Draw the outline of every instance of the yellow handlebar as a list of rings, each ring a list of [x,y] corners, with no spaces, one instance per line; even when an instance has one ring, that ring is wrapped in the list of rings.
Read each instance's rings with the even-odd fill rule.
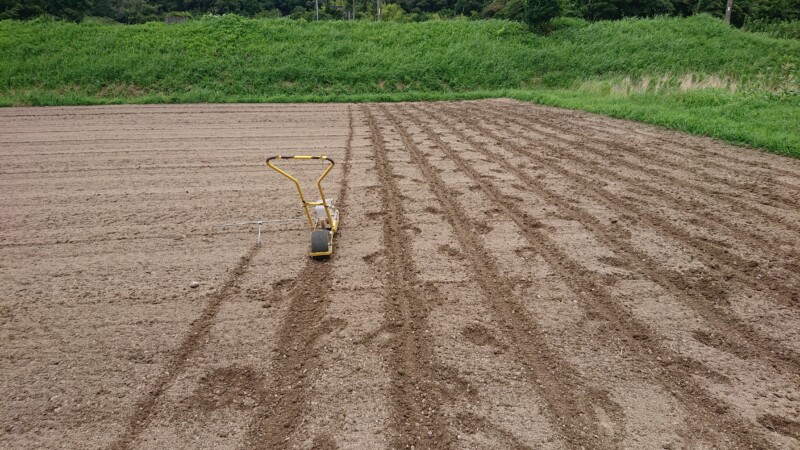
[[[321,184],[322,181],[332,169],[335,163],[332,159],[326,156],[305,156],[301,155],[295,156],[282,156],[278,155],[267,158],[266,162],[267,166],[293,181],[298,191],[310,225],[313,231],[315,228],[308,206],[323,206],[327,216],[328,222],[335,232],[336,223],[333,220],[325,198]],[[288,159],[305,160],[324,160],[330,163],[329,165],[317,180],[317,186],[320,194],[321,202],[310,202],[306,200],[300,185],[297,179],[272,163],[273,160],[290,160]]]

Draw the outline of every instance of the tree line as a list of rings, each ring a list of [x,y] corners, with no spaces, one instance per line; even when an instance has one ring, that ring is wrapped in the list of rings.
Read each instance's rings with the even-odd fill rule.
[[[555,8],[557,15],[595,20],[610,20],[628,17],[646,17],[658,15],[687,16],[704,12],[721,18],[725,14],[726,0],[384,0],[379,12],[380,0],[0,0],[0,20],[11,19],[25,20],[45,15],[67,20],[80,21],[88,17],[123,23],[138,23],[162,19],[169,15],[236,14],[251,17],[288,17],[311,20],[316,19],[315,5],[319,1],[319,19],[376,19],[404,21],[416,21],[463,16],[471,19],[494,18],[524,21],[531,21],[530,12],[538,7]],[[769,22],[800,21],[800,0],[734,0],[731,17],[732,23],[740,26],[750,21]]]

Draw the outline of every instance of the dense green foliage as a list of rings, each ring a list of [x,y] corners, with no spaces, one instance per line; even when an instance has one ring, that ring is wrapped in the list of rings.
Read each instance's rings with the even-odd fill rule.
[[[315,0],[0,0],[0,19],[29,19],[45,14],[78,22],[86,17],[101,17],[124,23],[138,23],[157,20],[176,12],[194,15],[231,13],[252,17],[275,17],[286,16],[297,19],[315,20]],[[595,20],[618,19],[626,17],[651,17],[657,15],[689,16],[704,12],[721,18],[724,13],[726,0],[535,0],[542,5],[558,3],[566,16]],[[384,15],[383,20],[417,21],[462,16],[473,18],[495,18],[525,21],[526,0],[390,0],[383,5],[390,6],[391,15]],[[770,23],[800,20],[800,0],[734,0],[732,23],[740,26],[751,21]],[[377,9],[375,0],[319,0],[321,19],[375,18]],[[527,8],[531,11],[538,8]]]
[[[509,96],[622,116],[800,155],[800,90],[797,83],[800,66],[800,42],[733,29],[708,16],[589,23],[581,19],[555,19],[552,34],[544,36],[529,33],[524,25],[505,21],[433,21],[421,23],[328,22],[310,23],[286,20],[258,20],[229,15],[210,17],[175,25],[159,23],[126,26],[91,23],[78,24],[48,20],[0,21],[0,105],[37,105],[139,102],[322,101],[405,100]]]
[[[800,21],[795,21],[773,22],[755,20],[746,23],[744,29],[754,32],[764,33],[772,37],[781,38],[800,39]]]
[[[559,16],[560,12],[560,4],[558,0],[525,0],[525,21],[531,26],[535,28],[540,28],[553,19]]]

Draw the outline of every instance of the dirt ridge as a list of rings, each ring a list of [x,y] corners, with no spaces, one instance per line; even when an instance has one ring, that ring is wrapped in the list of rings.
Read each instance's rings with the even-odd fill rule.
[[[737,152],[731,153],[722,153],[718,150],[711,148],[707,143],[697,144],[686,144],[692,142],[696,142],[701,138],[684,134],[678,139],[671,137],[677,135],[679,132],[665,129],[658,130],[665,134],[661,136],[649,131],[619,125],[611,121],[606,121],[604,125],[607,128],[619,130],[623,133],[631,133],[664,142],[675,146],[668,151],[675,152],[674,148],[679,149],[685,147],[710,157],[733,163],[743,170],[743,174],[748,174],[747,169],[768,169],[770,176],[777,174],[795,179],[800,183],[800,176],[795,172],[790,171],[777,167],[766,167],[763,160],[770,157],[764,151],[756,155],[760,161],[746,160],[738,157]],[[598,117],[591,116],[587,115],[585,118],[588,123],[598,123]],[[776,181],[786,186],[800,190],[800,184],[792,184]],[[751,153],[750,158],[754,157]]]
[[[465,215],[454,199],[452,193],[396,118],[385,108],[381,108],[390,121],[399,131],[404,144],[412,159],[422,172],[426,182],[435,195],[442,209],[441,214],[453,230],[462,251],[470,260],[475,280],[481,287],[484,301],[497,316],[498,321],[506,326],[501,329],[509,335],[510,341],[519,344],[513,350],[528,369],[525,374],[528,381],[546,402],[546,414],[552,424],[560,429],[561,436],[570,446],[591,448],[596,447],[609,448],[619,446],[618,436],[608,436],[599,424],[593,408],[595,402],[611,415],[621,409],[608,398],[608,394],[597,389],[589,389],[572,366],[552,350],[533,319],[523,313],[524,309],[510,287],[501,281],[503,277],[495,266],[490,255],[474,237],[477,232],[475,222]]]
[[[593,180],[589,180],[550,161],[523,148],[517,144],[495,133],[471,119],[462,117],[460,118],[510,151],[531,159],[540,164],[547,165],[559,173],[584,187],[588,197],[601,198],[604,204],[615,211],[622,217],[626,217],[630,211],[635,211],[639,219],[646,219],[654,228],[664,230],[667,235],[675,237],[678,242],[684,242],[694,247],[704,255],[706,265],[712,267],[720,263],[724,263],[727,269],[737,274],[750,285],[772,293],[771,298],[789,307],[798,307],[798,303],[791,297],[796,294],[777,289],[786,285],[784,281],[768,273],[760,267],[752,266],[751,261],[709,240],[697,237],[667,221],[647,211],[643,202],[633,200],[630,196],[620,196],[607,193],[603,184]],[[585,167],[589,163],[545,142],[540,142],[539,145],[554,151],[565,158],[577,162]],[[606,169],[592,165],[591,171],[606,173]],[[615,175],[612,171],[608,175]]]
[[[783,218],[747,205],[737,200],[718,195],[714,190],[695,183],[679,179],[666,173],[620,157],[605,149],[601,150],[596,144],[587,144],[578,140],[569,140],[554,132],[541,130],[541,122],[532,119],[526,124],[514,118],[504,117],[504,121],[516,124],[527,132],[535,133],[568,146],[577,147],[600,155],[604,158],[630,170],[646,174],[642,179],[662,178],[671,181],[673,185],[687,186],[702,194],[707,198],[715,198],[727,201],[729,205],[739,207],[747,211],[751,217],[763,217],[782,226],[794,234],[800,233],[797,225],[786,222]],[[692,203],[698,201],[695,197],[690,201],[677,194],[629,176],[623,175],[611,169],[597,169],[618,179],[625,181],[637,189],[656,197],[669,200],[675,210],[682,211],[692,211],[705,218],[699,219],[704,225],[710,228],[722,227],[742,239],[748,239],[753,247],[764,246],[780,251],[774,244],[775,238],[769,239],[755,233],[751,227],[744,229],[728,221],[727,216],[711,211],[707,208],[698,208]],[[635,154],[635,148],[619,142],[615,147],[628,149],[629,154]],[[567,134],[567,129],[550,124],[548,127]],[[573,155],[574,159],[590,165],[589,160],[577,155]],[[516,136],[522,138],[522,133],[515,129],[508,129]],[[529,124],[539,128],[531,131]]]
[[[704,157],[691,159],[689,152],[682,150],[674,142],[671,146],[648,141],[642,145],[635,146],[619,140],[620,134],[608,130],[616,128],[607,122],[602,125],[593,125],[587,120],[578,127],[563,114],[553,113],[536,116],[538,123],[563,131],[570,130],[571,134],[580,135],[585,134],[585,129],[590,129],[592,138],[604,144],[619,148],[635,155],[641,155],[644,150],[648,157],[654,161],[667,165],[677,170],[685,171],[706,180],[713,180],[715,184],[721,185],[738,190],[741,194],[752,188],[753,186],[716,175],[708,171],[726,173],[747,179],[752,179],[754,166],[751,164],[745,167],[721,167],[717,164],[713,165]],[[508,117],[510,112],[514,115],[508,118],[513,119],[519,115],[526,117],[530,115],[531,111],[520,104],[514,103],[505,105],[492,105],[492,109]],[[784,183],[779,180],[773,180],[775,185],[784,189],[800,191],[800,186]],[[759,195],[769,201],[774,200],[775,193],[766,191],[757,185]],[[797,198],[780,196],[781,201],[789,205],[797,205]],[[682,165],[663,156],[668,155],[685,162],[690,162],[694,165]],[[708,154],[703,151],[695,151],[695,156]],[[699,170],[694,164],[701,166]],[[628,134],[633,130],[627,129]]]
[[[626,335],[625,342],[629,351],[635,353],[640,361],[653,365],[655,358],[658,362],[653,381],[661,385],[685,406],[694,416],[691,426],[697,429],[711,428],[730,435],[741,447],[769,447],[763,435],[741,419],[732,417],[719,417],[716,412],[729,410],[694,381],[694,375],[708,376],[716,372],[699,362],[676,354],[664,346],[646,326],[634,318],[626,308],[618,304],[595,275],[572,260],[532,224],[527,222],[527,215],[492,186],[484,183],[481,188],[517,225],[521,232],[549,263],[561,269],[562,277],[570,281],[571,286],[581,287],[580,303],[588,313],[614,324],[615,333]],[[647,340],[636,339],[635,336],[652,336]],[[464,163],[460,168],[467,171],[471,168]]]
[[[388,283],[385,301],[386,305],[384,329],[392,333],[388,347],[391,352],[389,356],[390,368],[392,412],[391,423],[394,433],[391,437],[394,448],[420,447],[425,448],[454,446],[455,438],[446,417],[442,416],[443,392],[436,383],[435,362],[431,341],[427,336],[429,306],[442,296],[431,286],[423,286],[417,278],[409,242],[404,227],[408,221],[387,155],[383,136],[368,105],[363,107],[372,135],[378,177],[381,182],[381,201],[383,209],[383,234]]]
[[[592,145],[587,144],[577,139],[573,140],[565,138],[559,133],[543,130],[542,125],[561,133],[573,136],[568,125],[556,125],[551,122],[545,122],[537,120],[529,123],[537,126],[537,130],[531,130],[522,122],[513,117],[505,117],[505,121],[519,125],[522,129],[543,135],[549,139],[556,140],[568,146],[574,146],[600,153],[605,158],[638,173],[645,173],[649,179],[664,179],[669,181],[674,185],[688,187],[708,198],[714,198],[726,202],[730,206],[752,217],[763,217],[782,226],[797,235],[800,231],[800,227],[780,216],[746,204],[711,187],[706,187],[702,183],[681,179],[665,172],[627,159],[614,153],[611,148],[624,150],[627,155],[637,156],[642,153],[635,147],[622,142],[614,143],[604,139],[599,139],[593,136]],[[711,223],[718,223],[736,233],[746,233],[763,244],[772,245],[771,241],[755,234],[750,230],[744,230],[727,222],[726,217],[703,208],[701,212],[708,216]],[[667,190],[646,185],[639,185],[652,194],[658,194],[661,198],[666,197],[686,208],[692,205],[681,197]],[[687,172],[691,171],[691,166],[682,166],[666,161],[658,161],[663,164],[674,168],[678,167]],[[621,179],[629,180],[630,178],[617,175]],[[726,184],[727,188],[732,188],[731,184]],[[605,147],[602,151],[598,144]]]
[[[684,305],[695,312],[717,330],[720,337],[717,346],[744,359],[759,358],[781,367],[782,371],[789,376],[795,376],[800,370],[800,355],[790,349],[784,347],[782,343],[759,332],[726,309],[719,307],[715,299],[704,294],[685,281],[685,276],[660,265],[644,252],[637,250],[615,232],[613,224],[605,225],[584,210],[567,202],[556,193],[545,187],[536,178],[529,175],[495,153],[483,148],[481,152],[531,188],[537,194],[566,211],[584,226],[593,232],[594,236],[613,250],[623,263],[621,267],[633,273],[639,272],[656,281],[659,286]]]

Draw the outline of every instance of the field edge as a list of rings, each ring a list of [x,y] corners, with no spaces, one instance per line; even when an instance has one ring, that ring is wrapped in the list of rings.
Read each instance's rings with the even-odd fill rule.
[[[97,106],[108,105],[258,103],[353,103],[443,101],[498,99],[511,99],[548,106],[580,111],[652,125],[693,135],[714,138],[742,147],[755,149],[800,159],[800,130],[774,122],[773,118],[788,115],[788,123],[794,115],[800,122],[800,108],[793,108],[792,101],[761,101],[746,96],[719,92],[713,89],[669,95],[640,95],[614,96],[570,90],[543,89],[539,90],[504,89],[500,90],[480,90],[461,92],[428,92],[412,91],[360,94],[241,96],[224,95],[211,92],[198,92],[115,97],[100,97],[76,93],[61,95],[45,92],[36,92],[0,97],[0,107]],[[728,111],[733,102],[743,109],[743,114],[730,115]],[[763,120],[753,120],[754,114],[765,111]]]

